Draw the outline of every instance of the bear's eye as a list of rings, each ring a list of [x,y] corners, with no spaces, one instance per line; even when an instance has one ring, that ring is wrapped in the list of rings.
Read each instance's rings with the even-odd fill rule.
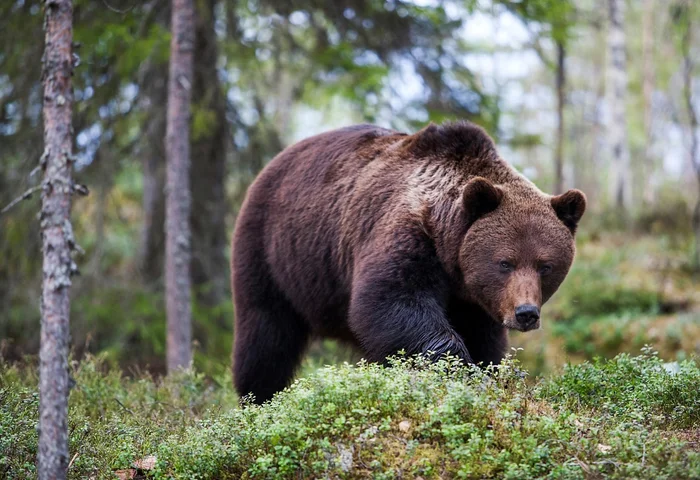
[[[552,266],[548,264],[545,264],[540,267],[538,272],[541,276],[545,276],[551,273],[552,269]]]
[[[513,264],[507,261],[500,261],[499,264],[500,269],[502,273],[506,273],[511,272],[515,269],[514,268]]]

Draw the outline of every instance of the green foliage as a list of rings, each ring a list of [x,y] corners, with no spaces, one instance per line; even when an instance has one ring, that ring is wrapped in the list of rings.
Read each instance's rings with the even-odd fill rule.
[[[70,452],[75,458],[69,472],[69,478],[110,478],[114,470],[131,468],[134,462],[153,454],[157,460],[155,468],[147,472],[151,478],[394,478],[398,475],[428,478],[694,478],[700,475],[700,455],[682,440],[684,428],[700,427],[700,405],[695,391],[700,372],[695,362],[682,363],[677,373],[668,373],[657,356],[648,351],[638,357],[623,355],[615,359],[568,367],[561,375],[533,384],[512,358],[499,367],[481,370],[448,358],[433,364],[420,357],[395,359],[389,367],[365,363],[325,367],[299,380],[264,406],[238,406],[228,377],[216,382],[190,371],[160,381],[143,375],[128,379],[98,358],[71,365],[76,384],[70,396]],[[0,469],[12,478],[30,478],[34,473],[37,410],[36,379],[29,369],[0,366]]]
[[[0,477],[7,478],[31,478],[36,476],[35,457],[38,446],[38,438],[36,430],[38,419],[39,396],[36,386],[36,378],[30,374],[28,378],[21,372],[15,369],[4,367],[0,376]]]
[[[86,21],[80,21],[80,17],[76,18],[74,35],[76,42],[90,47],[82,60],[90,63],[92,67],[100,67],[107,68],[108,62],[113,61],[114,73],[119,77],[132,77],[140,66],[150,58],[157,63],[166,64],[169,54],[169,33],[164,27],[156,24],[143,24],[142,20],[133,15],[126,15],[118,22],[114,22],[114,18],[107,16],[100,18],[93,17]]]
[[[597,360],[566,368],[561,376],[550,381],[540,394],[545,398],[552,399],[571,408],[584,405],[618,421],[634,422],[660,427],[693,428],[700,424],[700,398],[697,393],[697,386],[700,382],[700,370],[696,362],[685,361],[667,368],[654,350],[646,346],[641,356],[620,355],[611,361]]]
[[[207,137],[213,126],[217,120],[216,117],[216,112],[200,105],[194,104],[193,103],[191,115],[192,115],[191,126],[192,141],[196,141]]]
[[[231,351],[233,340],[233,321],[234,315],[232,302],[228,300],[210,307],[201,305],[194,302],[193,307],[193,336],[195,340],[194,359],[194,368],[209,375],[219,376],[226,375],[230,372],[231,362]]]
[[[544,27],[549,36],[557,42],[566,43],[571,35],[571,29],[576,24],[574,16],[576,7],[574,2],[570,0],[529,0],[523,1],[503,0],[499,0],[495,3],[500,3],[527,22],[538,23]]]
[[[566,352],[577,354],[582,354],[586,357],[591,358],[597,355],[608,356],[613,356],[622,349],[623,345],[640,348],[644,343],[640,343],[639,338],[630,338],[627,334],[631,323],[638,321],[638,315],[627,313],[619,315],[610,315],[598,318],[588,316],[578,317],[573,321],[568,323],[556,323],[553,327],[553,335],[563,338],[563,346]]]
[[[96,292],[76,298],[72,305],[72,325],[74,346],[82,346],[86,344],[94,351],[105,352],[112,359],[124,365],[147,365],[151,362],[165,356],[165,313],[163,295],[151,292],[119,285],[114,287],[103,286]],[[150,366],[158,368],[158,364]]]
[[[676,188],[669,185],[665,188],[660,190],[658,202],[655,205],[649,206],[640,211],[635,219],[635,228],[645,234],[660,235],[672,235],[676,236],[689,234],[692,226],[691,219],[691,209],[686,199],[678,192]]]
[[[300,369],[300,376],[306,376],[325,366],[346,363],[355,363],[361,360],[361,355],[356,349],[335,340],[327,339],[323,339],[312,343]]]
[[[74,478],[112,478],[112,469],[127,468],[133,460],[155,450],[162,439],[179,432],[218,411],[224,406],[235,405],[236,400],[230,386],[230,377],[222,384],[228,388],[222,388],[200,374],[185,372],[161,381],[141,373],[135,378],[124,378],[119,369],[107,364],[106,356],[72,364],[71,375],[77,384],[70,393],[69,408],[70,452],[78,452],[69,473]],[[36,425],[38,410],[37,380],[34,368],[3,365],[0,372],[0,463],[0,476],[11,478],[31,478],[34,471],[37,443]]]
[[[604,253],[596,262],[577,261],[571,270],[561,290],[553,300],[556,318],[569,321],[582,317],[589,317],[600,316],[621,312],[647,313],[652,312],[657,308],[660,300],[658,292],[651,288],[644,286],[631,284],[630,279],[619,267],[620,263],[619,256],[626,254],[612,250]]]

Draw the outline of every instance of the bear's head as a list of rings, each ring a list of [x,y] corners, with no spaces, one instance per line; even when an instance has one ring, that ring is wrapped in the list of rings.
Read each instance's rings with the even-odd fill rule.
[[[586,196],[577,189],[555,196],[545,195],[525,180],[511,184],[497,185],[482,177],[474,177],[466,185],[462,196],[468,229],[459,251],[459,266],[463,277],[466,297],[470,301],[479,305],[496,321],[511,329],[526,331],[538,328],[540,324],[540,308],[556,291],[569,271],[575,252],[575,230],[586,208]]]

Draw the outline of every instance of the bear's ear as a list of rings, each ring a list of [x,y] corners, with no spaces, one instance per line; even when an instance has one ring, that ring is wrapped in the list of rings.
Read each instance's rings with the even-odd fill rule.
[[[575,234],[578,223],[585,211],[586,207],[586,197],[584,193],[579,190],[572,189],[560,195],[552,197],[551,202],[553,208],[558,218],[568,227],[572,234]]]
[[[496,209],[501,203],[503,196],[503,190],[492,183],[488,180],[482,177],[476,176],[469,180],[463,192],[463,203],[465,211],[467,215],[467,220],[470,225],[479,218],[488,213]]]

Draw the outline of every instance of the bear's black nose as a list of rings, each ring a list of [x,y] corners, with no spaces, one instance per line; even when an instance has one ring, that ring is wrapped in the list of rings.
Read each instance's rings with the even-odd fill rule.
[[[527,304],[516,307],[515,311],[516,317],[517,322],[523,327],[523,330],[528,330],[532,328],[536,323],[539,318],[539,309],[535,306],[530,304]]]

